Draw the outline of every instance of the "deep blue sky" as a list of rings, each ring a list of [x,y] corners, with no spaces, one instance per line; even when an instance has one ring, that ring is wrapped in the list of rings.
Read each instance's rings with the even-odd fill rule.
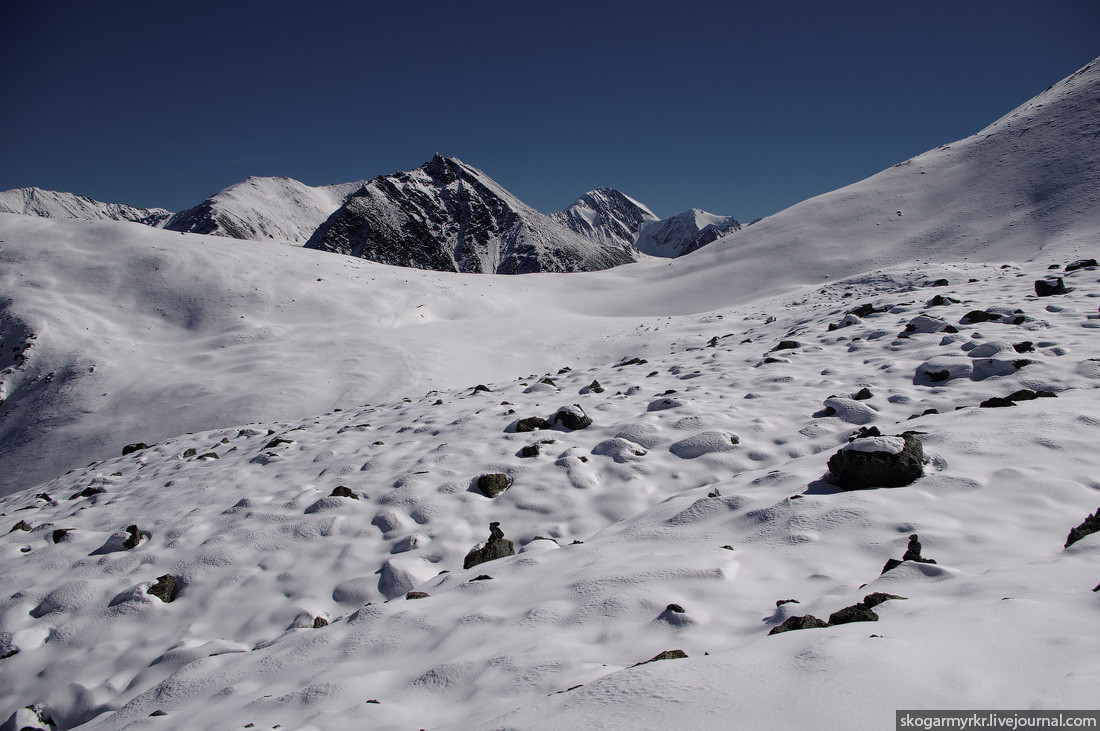
[[[924,0],[920,2],[733,2],[524,2],[357,1],[72,2],[40,0],[6,5],[0,25],[0,62],[6,81],[0,113],[0,190],[31,185],[136,205],[183,209],[250,175],[286,175],[317,186],[418,167],[438,151],[476,166],[544,213],[562,208],[591,187],[614,186],[666,216],[694,207],[749,220],[863,178],[935,146],[967,136],[1100,55],[1100,3],[1095,0]]]

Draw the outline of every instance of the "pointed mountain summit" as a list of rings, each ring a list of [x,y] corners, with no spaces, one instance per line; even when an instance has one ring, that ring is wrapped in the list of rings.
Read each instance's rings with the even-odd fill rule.
[[[354,193],[308,240],[305,247],[364,258],[387,264],[442,271],[511,274],[600,270],[636,260],[638,254],[631,243],[588,238],[525,204],[479,170],[456,159],[438,155],[416,170],[377,177]]]
[[[731,216],[716,215],[697,209],[693,209],[666,219],[646,223],[639,232],[636,241],[637,248],[643,253],[660,257],[678,257],[692,252],[727,234],[741,229],[741,224]]]
[[[48,218],[64,218],[94,221],[101,220],[131,221],[157,227],[162,226],[172,213],[160,208],[145,209],[122,204],[101,202],[87,197],[68,193],[44,190],[34,187],[9,190],[0,192],[0,212],[30,215]]]
[[[173,215],[164,227],[169,230],[214,235],[253,240],[270,240],[300,245],[335,211],[343,204],[349,194],[359,189],[365,181],[313,187],[287,177],[250,177],[215,194],[199,205]]]
[[[640,230],[644,225],[660,219],[645,205],[618,191],[610,188],[598,188],[584,194],[565,210],[551,214],[552,218],[578,233],[594,239],[621,246],[634,246]]]

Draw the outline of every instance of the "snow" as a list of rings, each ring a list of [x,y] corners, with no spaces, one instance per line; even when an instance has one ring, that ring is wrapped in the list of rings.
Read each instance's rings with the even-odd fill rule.
[[[875,452],[883,452],[891,454],[899,454],[904,450],[905,444],[904,438],[891,436],[880,436],[878,437],[869,437],[859,438],[841,448],[846,451]]]
[[[395,268],[326,253],[111,223],[0,216],[0,363],[2,367],[0,541],[0,649],[0,720],[33,721],[33,703],[66,728],[451,729],[805,727],[883,728],[898,708],[1094,708],[1100,648],[1099,533],[1063,549],[1066,535],[1100,504],[1100,341],[1090,319],[1100,295],[1097,269],[1062,272],[1070,294],[1039,299],[1032,286],[1049,268],[1096,254],[1095,176],[1053,169],[1051,150],[1096,169],[1095,65],[980,135],[762,221],[687,256],[577,275],[471,276]],[[827,461],[862,424],[920,434],[926,474],[908,487],[844,492],[828,480]],[[876,606],[880,621],[767,635],[790,615],[827,616],[877,590],[906,597]],[[594,423],[517,434],[509,425],[578,404]],[[463,570],[465,554],[487,540],[496,521],[517,554]],[[883,575],[886,559],[900,559],[915,532],[935,565],[909,562]],[[1057,394],[996,409],[977,405],[1025,388]],[[1023,313],[1020,324],[962,322],[972,309]],[[513,485],[493,499],[476,490],[478,476],[505,472]],[[177,577],[180,595],[169,604],[146,593],[165,573]],[[923,314],[960,330],[905,327]],[[131,524],[144,538],[129,550],[119,540]],[[673,648],[689,657],[637,665]],[[1029,197],[1044,181],[1057,180],[1059,193]],[[864,302],[881,311],[863,318],[845,316]],[[121,457],[122,445],[140,441],[151,446]],[[935,293],[960,302],[930,308]],[[854,441],[889,447],[891,437]],[[343,485],[359,499],[330,495]],[[906,196],[901,218],[891,196]]]

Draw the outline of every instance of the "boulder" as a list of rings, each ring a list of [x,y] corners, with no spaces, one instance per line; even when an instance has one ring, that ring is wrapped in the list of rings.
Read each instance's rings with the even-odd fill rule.
[[[141,442],[130,444],[123,447],[122,451],[122,455],[125,456],[134,452],[150,448],[150,446]]]
[[[1061,277],[1052,277],[1041,280],[1036,280],[1034,284],[1035,292],[1037,296],[1042,297],[1067,294],[1068,292]]]
[[[344,497],[359,500],[360,496],[349,488],[342,485],[334,488],[329,497]]]
[[[858,438],[843,447],[828,460],[828,467],[833,479],[842,489],[849,490],[864,489],[872,487],[898,487],[908,485],[923,475],[923,450],[919,440],[907,433],[900,436],[890,437],[870,437]]]
[[[873,610],[862,603],[859,603],[845,608],[831,614],[828,622],[828,626],[832,626],[854,622],[874,621],[878,621],[879,617]]]
[[[781,624],[775,627],[774,626],[768,636],[789,631],[798,630],[828,627],[827,623],[811,615],[795,616],[790,617]]]
[[[688,658],[688,655],[682,650],[677,649],[662,652],[648,660],[634,665],[634,667],[657,661],[673,659],[681,659]]]
[[[147,593],[160,599],[165,603],[169,603],[175,600],[179,594],[180,588],[176,577],[170,574],[166,574],[157,578],[157,582],[147,589]]]
[[[575,404],[560,408],[554,417],[553,422],[562,426],[566,429],[572,431],[584,429],[593,424],[592,419],[586,414],[581,406]]]
[[[515,431],[520,433],[548,429],[552,426],[547,420],[541,417],[529,417],[519,420],[516,424]]]
[[[1095,267],[1100,266],[1096,259],[1092,258],[1075,261],[1065,266],[1065,272],[1069,272],[1088,267]]]
[[[499,527],[499,522],[491,522],[490,527],[490,538],[483,546],[473,548],[465,557],[463,568],[467,569],[485,562],[515,555],[515,551],[513,542],[503,537],[503,533]]]
[[[1065,544],[1067,548],[1074,543],[1088,535],[1095,533],[1100,532],[1100,507],[1096,512],[1085,519],[1081,524],[1070,531]]]
[[[492,498],[508,489],[512,485],[512,480],[508,475],[500,473],[482,474],[478,479],[477,484],[478,490],[487,497]]]
[[[1001,314],[980,310],[975,310],[969,312],[960,319],[960,324],[975,324],[984,322],[997,321],[1003,318]]]

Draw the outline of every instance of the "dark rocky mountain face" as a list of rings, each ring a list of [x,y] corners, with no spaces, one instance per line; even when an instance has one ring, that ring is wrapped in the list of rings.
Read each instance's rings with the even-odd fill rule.
[[[600,188],[586,193],[565,210],[552,214],[551,217],[576,232],[588,237],[615,244],[631,246],[635,244],[639,232],[643,225],[659,220],[657,216],[645,206],[616,190],[609,188]]]
[[[636,260],[636,251],[631,243],[608,242],[583,236],[518,200],[482,172],[455,159],[437,156],[417,170],[375,178],[356,192],[308,240],[305,247],[361,257],[387,264],[445,271],[510,274],[599,270]]]

